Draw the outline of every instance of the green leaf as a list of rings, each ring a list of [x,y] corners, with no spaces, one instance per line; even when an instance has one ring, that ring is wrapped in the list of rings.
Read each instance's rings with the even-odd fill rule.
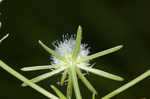
[[[79,69],[76,69],[78,75],[81,80],[92,93],[97,94],[97,92],[90,82],[85,78],[87,77],[84,77],[84,76]]]
[[[146,78],[150,76],[150,70],[147,71],[136,78],[124,85],[110,93],[102,98],[103,99],[109,99],[115,96],[124,91],[138,83]]]
[[[66,69],[63,74],[61,80],[62,83],[61,86],[63,85],[67,75],[68,70]]]
[[[120,45],[115,47],[102,51],[97,53],[86,57],[80,60],[82,61],[79,62],[84,62],[94,59],[95,58],[99,58],[97,57],[103,56],[107,54],[113,53],[113,52],[117,51],[123,47],[123,45]]]
[[[67,99],[61,91],[54,86],[52,84],[51,87],[56,93],[59,97],[61,99]]]
[[[77,32],[76,43],[73,54],[73,58],[76,59],[78,55],[80,50],[80,46],[82,37],[82,28],[83,27],[79,26]]]
[[[56,70],[53,70],[53,71],[43,74],[34,78],[30,80],[31,82],[36,83],[43,80],[56,74],[63,71],[66,67],[63,67]],[[25,83],[22,84],[23,87],[27,86],[29,86]]]
[[[1,40],[0,38],[0,43],[2,43],[2,41],[6,39],[9,35],[10,34],[6,34]]]
[[[33,71],[40,70],[49,69],[56,68],[60,65],[58,64],[52,64],[54,65],[49,65],[37,66],[33,66],[21,68],[22,71]]]
[[[53,55],[57,58],[63,61],[65,61],[65,58],[61,56],[51,49],[47,47],[44,43],[41,43],[43,42],[39,40],[39,43],[48,53]]]
[[[118,81],[122,81],[125,80],[121,77],[108,73],[101,70],[95,69],[85,66],[77,66],[81,69],[87,71],[100,76],[114,80]]]

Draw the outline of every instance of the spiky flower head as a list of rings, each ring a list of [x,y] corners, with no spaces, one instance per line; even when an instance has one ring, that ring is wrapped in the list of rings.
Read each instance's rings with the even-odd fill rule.
[[[63,36],[63,40],[61,41],[55,41],[53,44],[55,48],[55,49],[54,51],[58,54],[65,57],[65,58],[68,62],[71,61],[73,55],[75,44],[76,46],[76,42],[75,35],[68,36],[70,35],[68,34],[64,35]],[[87,57],[89,53],[89,49],[88,44],[81,44],[80,47],[79,53],[77,57],[76,61],[80,61],[80,59]],[[64,61],[60,60],[56,57],[53,55],[51,57],[52,60],[52,64],[55,64],[64,63]],[[80,64],[84,65],[89,66],[89,62],[80,62]]]
[[[121,81],[123,80],[123,78],[106,72],[96,69],[92,68],[88,62],[93,59],[116,51],[122,48],[123,46],[121,45],[105,50],[92,55],[89,55],[89,49],[87,46],[87,44],[81,44],[82,34],[82,30],[81,26],[79,26],[77,32],[76,40],[74,36],[72,36],[69,38],[64,37],[64,40],[59,42],[54,43],[55,49],[54,51],[46,46],[44,43],[39,40],[39,44],[50,54],[52,55],[52,65],[39,66],[31,67],[26,67],[21,69],[21,70],[26,71],[41,70],[46,69],[50,69],[54,68],[53,70],[47,73],[41,75],[30,80],[35,83],[45,79],[59,73],[63,72],[62,79],[61,77],[61,82],[63,82],[68,78],[67,95],[68,99],[71,99],[72,87],[73,86],[75,94],[77,99],[82,99],[78,83],[77,75],[85,85],[93,94],[97,94],[97,92],[95,89],[86,78],[81,71],[82,70],[98,75],[104,77],[114,80]],[[23,86],[27,86],[27,84],[23,82]],[[68,76],[67,75],[68,73]]]

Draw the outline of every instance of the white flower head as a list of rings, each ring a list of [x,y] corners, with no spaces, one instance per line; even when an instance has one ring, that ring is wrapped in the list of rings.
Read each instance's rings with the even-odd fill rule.
[[[54,51],[61,56],[64,56],[66,59],[67,60],[69,61],[72,57],[73,56],[74,48],[76,44],[76,38],[75,40],[76,36],[75,35],[71,35],[71,36],[68,34],[64,35],[66,34],[63,35],[63,40],[61,41],[55,41],[53,44],[55,48],[55,49]],[[77,57],[77,61],[78,61],[82,58],[83,58],[87,57],[89,53],[89,49],[88,44],[81,44],[80,47],[79,53]],[[64,61],[60,60],[53,55],[51,57],[52,61],[51,63],[53,64],[57,64],[62,62]],[[80,63],[80,64],[84,65],[89,66],[89,62],[84,62]]]
[[[97,92],[95,89],[86,78],[81,71],[82,70],[98,75],[104,77],[114,80],[121,81],[123,80],[123,78],[103,71],[97,69],[91,68],[93,66],[89,66],[89,61],[95,58],[97,58],[116,51],[122,48],[123,46],[121,45],[105,50],[92,55],[89,55],[89,46],[88,48],[87,44],[81,44],[82,34],[82,30],[81,26],[79,26],[77,32],[77,36],[72,36],[64,35],[63,37],[63,41],[57,41],[54,43],[52,44],[55,46],[55,50],[54,51],[48,47],[42,42],[39,39],[39,43],[49,54],[53,55],[51,57],[52,61],[52,65],[39,66],[29,67],[22,68],[21,70],[26,71],[30,71],[48,69],[53,69],[53,70],[47,73],[41,75],[30,80],[35,83],[41,81],[58,73],[64,72],[63,73],[61,80],[61,82],[64,82],[66,78],[67,80],[68,78],[67,95],[68,99],[70,99],[72,95],[71,96],[72,90],[72,85],[77,99],[82,99],[82,96],[81,96],[77,78],[78,76],[85,85],[93,94],[97,94]],[[21,85],[23,86],[27,86],[26,82]],[[68,73],[68,77],[67,75]]]

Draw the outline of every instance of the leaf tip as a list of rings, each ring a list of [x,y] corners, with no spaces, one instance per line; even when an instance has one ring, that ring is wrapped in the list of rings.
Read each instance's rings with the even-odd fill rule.
[[[82,27],[83,26],[79,25],[77,31],[77,32],[82,31]]]

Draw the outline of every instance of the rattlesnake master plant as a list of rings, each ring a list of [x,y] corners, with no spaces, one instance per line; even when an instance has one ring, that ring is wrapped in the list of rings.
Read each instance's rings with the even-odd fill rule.
[[[51,72],[41,75],[33,79],[29,80],[25,77],[11,68],[5,63],[1,60],[0,61],[0,67],[1,67],[8,72],[25,83],[22,84],[22,86],[27,86],[27,85],[31,87],[47,97],[51,99],[71,99],[72,91],[72,86],[74,87],[75,95],[76,95],[76,99],[82,99],[79,88],[78,83],[77,76],[80,78],[87,87],[93,94],[92,99],[95,99],[95,94],[97,94],[96,90],[94,88],[90,83],[85,77],[83,74],[82,70],[89,72],[111,79],[119,81],[120,81],[124,80],[121,77],[107,73],[103,71],[92,68],[92,65],[90,65],[89,61],[92,59],[111,53],[120,49],[121,47],[122,49],[122,45],[103,51],[92,55],[88,55],[89,53],[89,51],[86,44],[81,44],[81,38],[82,30],[80,26],[79,26],[76,39],[72,36],[72,37],[68,39],[64,39],[63,42],[59,42],[55,44],[55,49],[54,51],[49,48],[44,44],[40,41],[39,42],[39,43],[45,50],[51,54],[52,54],[52,65],[43,66],[27,67],[21,69],[21,70],[26,71],[30,71],[48,69],[53,69]],[[60,72],[64,72],[63,73],[61,80],[62,83],[61,83],[63,86],[63,82],[68,78],[67,95],[67,97],[60,91],[55,86],[51,85],[51,88],[55,91],[58,96],[59,97],[57,97],[44,89],[36,84],[34,83],[45,79],[58,73]],[[149,70],[144,73],[133,80],[117,89],[105,96],[100,99],[109,99],[131,87],[142,80],[149,76],[150,76],[150,70]],[[8,35],[8,34],[1,39],[0,38],[0,43],[9,36]],[[1,24],[0,22],[0,26],[1,28]]]
[[[40,66],[35,66],[22,68],[21,70],[26,71],[30,71],[48,69],[52,69],[53,67],[53,70],[47,73],[41,75],[30,80],[31,82],[35,83],[41,81],[58,73],[64,72],[63,73],[61,80],[61,82],[64,82],[65,79],[68,78],[68,82],[67,95],[68,98],[71,98],[72,89],[72,85],[77,99],[82,99],[78,83],[77,75],[85,85],[93,94],[97,94],[97,92],[95,89],[85,77],[82,72],[81,70],[82,70],[93,73],[94,74],[105,77],[110,79],[119,81],[123,81],[123,78],[106,72],[96,69],[92,68],[90,65],[89,61],[95,58],[111,53],[116,51],[122,48],[124,46],[120,45],[115,47],[92,55],[88,55],[89,53],[89,51],[86,44],[81,44],[82,34],[82,30],[81,26],[79,26],[77,32],[76,40],[73,36],[71,38],[65,39],[61,42],[56,43],[55,45],[55,49],[54,51],[46,46],[43,42],[39,40],[39,44],[50,54],[52,54],[52,65]],[[23,83],[22,86],[26,86],[29,84]]]

